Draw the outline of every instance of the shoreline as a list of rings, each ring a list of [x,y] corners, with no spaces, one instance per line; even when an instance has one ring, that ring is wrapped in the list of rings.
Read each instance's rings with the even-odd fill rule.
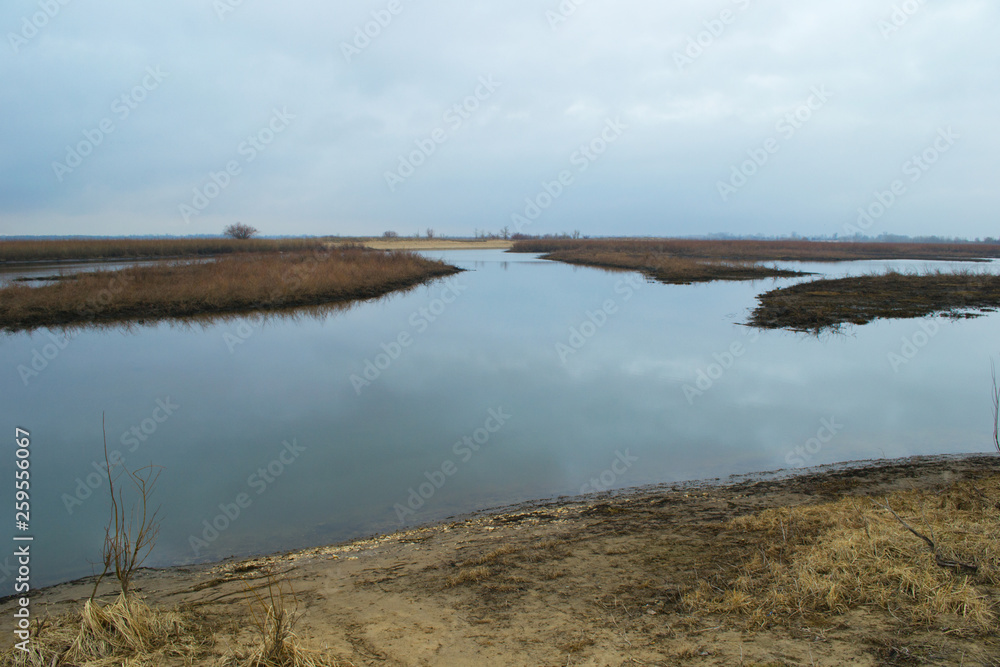
[[[778,470],[528,502],[481,511],[396,532],[332,545],[219,562],[142,571],[135,583],[149,604],[181,609],[235,628],[242,622],[246,581],[259,583],[268,571],[279,575],[295,590],[300,616],[298,633],[306,645],[325,649],[356,664],[526,664],[617,664],[629,659],[655,664],[739,664],[738,660],[783,660],[776,664],[809,664],[810,650],[817,664],[896,664],[879,660],[879,642],[893,636],[897,646],[935,643],[955,655],[981,649],[1000,657],[1000,644],[978,638],[945,636],[933,628],[900,625],[876,609],[858,608],[841,615],[798,620],[750,632],[730,615],[692,613],[682,605],[683,594],[712,571],[738,565],[741,541],[726,528],[730,521],[769,509],[807,507],[850,496],[872,496],[917,489],[933,491],[1000,473],[1000,455],[960,454],[849,462],[799,470]],[[54,616],[80,606],[94,584],[90,577],[31,592],[36,616]],[[9,597],[0,602],[5,631],[14,610]],[[803,635],[820,631],[823,644]],[[113,590],[104,584],[101,600]]]

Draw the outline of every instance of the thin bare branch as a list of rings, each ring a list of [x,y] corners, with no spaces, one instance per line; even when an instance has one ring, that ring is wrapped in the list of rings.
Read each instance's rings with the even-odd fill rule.
[[[938,566],[954,570],[974,572],[978,571],[978,566],[974,564],[970,564],[957,561],[944,559],[940,554],[934,540],[919,532],[912,527],[893,510],[887,500],[879,506],[885,509],[893,515],[901,525],[911,533],[925,542],[928,546]]]

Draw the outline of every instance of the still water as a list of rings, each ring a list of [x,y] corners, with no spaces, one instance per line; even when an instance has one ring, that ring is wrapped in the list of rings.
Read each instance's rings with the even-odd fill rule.
[[[468,270],[456,277],[338,312],[293,318],[238,318],[212,324],[165,323],[128,330],[85,330],[74,335],[44,331],[0,337],[0,383],[11,446],[0,468],[2,479],[13,480],[15,425],[31,431],[33,586],[89,575],[98,559],[109,502],[102,475],[102,414],[110,453],[117,452],[131,469],[154,463],[162,469],[154,500],[162,515],[161,534],[148,565],[159,566],[320,545],[524,500],[859,459],[992,451],[989,357],[1000,355],[1000,314],[959,321],[938,319],[879,322],[820,337],[784,332],[756,332],[741,326],[759,293],[793,280],[678,286],[649,283],[637,275],[575,267],[497,251],[428,252]],[[793,265],[836,276],[890,266],[915,269],[971,266],[921,262]],[[0,552],[0,590],[10,592],[12,559]],[[12,507],[3,536],[14,534]],[[999,270],[994,264],[972,265],[975,270]]]

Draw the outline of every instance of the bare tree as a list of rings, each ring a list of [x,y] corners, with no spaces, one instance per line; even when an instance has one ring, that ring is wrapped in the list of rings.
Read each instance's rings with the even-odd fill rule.
[[[249,225],[239,222],[226,227],[223,232],[225,236],[239,240],[244,240],[252,238],[260,232],[257,229]]]
[[[508,240],[510,237],[510,232],[509,227],[505,226],[501,229],[501,235],[504,240]]]
[[[431,228],[427,228],[426,233],[427,238],[430,239],[434,238],[434,230]]]
[[[111,515],[107,524],[103,552],[103,571],[96,581],[91,599],[95,596],[102,580],[112,569],[118,580],[122,595],[128,597],[132,579],[148,556],[156,541],[159,530],[158,510],[150,511],[149,503],[160,471],[151,465],[132,472],[122,463],[112,464],[108,455],[104,419],[102,415],[102,428],[104,432],[104,450],[111,501]],[[127,506],[121,486],[116,484],[123,474],[130,481],[139,495],[135,504]]]

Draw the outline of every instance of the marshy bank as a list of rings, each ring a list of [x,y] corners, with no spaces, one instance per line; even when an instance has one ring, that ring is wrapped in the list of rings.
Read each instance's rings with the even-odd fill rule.
[[[872,260],[979,261],[1000,257],[1000,244],[969,243],[961,244],[855,242],[826,242],[787,240],[763,241],[741,240],[704,240],[644,238],[613,238],[609,239],[541,239],[517,240],[511,252],[546,253],[548,258],[559,259],[564,252],[584,263],[587,254],[616,253],[642,257],[655,257],[697,260],[755,262],[770,261],[833,262]]]
[[[135,584],[149,607],[176,620],[170,627],[187,631],[156,664],[218,664],[256,639],[247,590],[266,596],[278,576],[287,588],[289,609],[298,606],[298,645],[358,665],[497,665],[546,664],[824,665],[995,664],[1000,657],[997,616],[1000,611],[1000,555],[994,538],[1000,528],[1000,456],[922,458],[846,465],[791,476],[761,475],[734,479],[538,503],[372,539],[254,559],[140,572]],[[34,592],[31,606],[53,658],[93,587],[90,578]],[[966,563],[976,569],[943,567],[927,544],[902,523],[933,537],[941,560]],[[11,600],[1,606],[5,629],[12,616]],[[98,599],[109,602],[115,592],[109,587]]]
[[[199,316],[281,310],[299,307],[352,302],[381,296],[460,271],[455,267],[408,252],[385,252],[353,247],[290,252],[238,252],[205,262],[168,262],[68,275],[37,288],[15,283],[0,289],[0,327],[10,332],[40,328],[131,321],[150,322],[170,318],[190,318]]]
[[[327,246],[327,242],[321,238],[251,239],[211,238],[143,239],[86,239],[73,238],[62,240],[5,240],[0,243],[0,263],[36,262],[43,261],[94,261],[128,259],[161,259],[181,257],[206,257],[223,255],[307,251],[319,251]]]
[[[907,274],[890,271],[882,274],[810,281],[769,291],[757,297],[759,304],[748,321],[751,326],[768,329],[786,329],[817,332],[847,324],[861,325],[882,318],[906,319],[938,314],[954,317],[974,317],[973,311],[991,312],[1000,307],[1000,275],[967,272],[949,273]]]

